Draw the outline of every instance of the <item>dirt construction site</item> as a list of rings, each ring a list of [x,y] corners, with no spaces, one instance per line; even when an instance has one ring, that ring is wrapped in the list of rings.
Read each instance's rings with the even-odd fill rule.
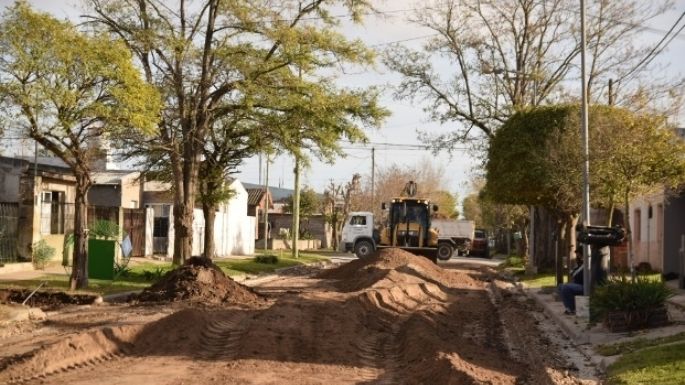
[[[210,261],[194,258],[143,292],[121,302],[84,306],[73,305],[47,311],[47,319],[0,327],[0,384],[418,384],[596,384],[592,370],[575,364],[568,353],[575,348],[551,327],[536,305],[488,267],[464,264],[444,267],[399,249],[387,249],[368,258],[322,268],[303,269],[258,280],[248,287],[229,279]]]

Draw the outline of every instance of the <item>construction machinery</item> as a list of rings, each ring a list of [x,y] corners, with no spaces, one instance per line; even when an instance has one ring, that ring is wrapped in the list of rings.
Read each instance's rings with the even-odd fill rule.
[[[444,260],[449,259],[456,249],[466,252],[469,248],[470,243],[469,234],[441,234],[439,229],[432,225],[431,211],[437,212],[438,208],[427,199],[416,197],[417,185],[410,181],[406,185],[401,197],[394,198],[388,203],[382,203],[382,209],[387,210],[386,221],[379,226],[375,228],[373,213],[369,212],[353,212],[348,215],[342,231],[342,243],[347,251],[353,251],[358,258],[365,258],[377,249],[391,247],[401,248],[426,257],[437,263],[438,258]],[[473,234],[471,229],[471,240]]]

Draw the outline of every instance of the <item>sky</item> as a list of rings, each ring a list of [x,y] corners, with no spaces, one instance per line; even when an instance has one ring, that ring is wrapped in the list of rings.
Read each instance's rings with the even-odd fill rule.
[[[421,106],[405,100],[394,100],[391,94],[392,86],[399,82],[400,77],[378,63],[375,69],[339,75],[339,84],[352,87],[363,87],[373,85],[385,87],[388,91],[383,94],[380,103],[391,111],[391,115],[381,128],[366,131],[370,143],[424,144],[417,139],[417,130],[433,133],[448,132],[453,127],[449,124],[442,125],[429,121]],[[432,33],[406,21],[413,8],[419,8],[424,3],[413,0],[387,0],[375,2],[377,8],[384,12],[383,16],[367,16],[363,26],[342,22],[342,31],[346,36],[362,39],[367,45],[382,47],[388,42],[411,39],[403,44],[416,49],[426,40],[421,37]],[[476,156],[468,151],[458,150],[451,154],[443,153],[433,154],[428,151],[375,145],[375,163],[377,168],[386,167],[394,163],[413,166],[424,158],[430,159],[446,169],[449,190],[463,198],[470,190],[470,182],[480,163]],[[366,149],[357,149],[360,145],[345,145],[347,157],[336,160],[332,166],[313,159],[311,167],[303,171],[301,182],[321,192],[329,182],[342,183],[349,181],[354,173],[361,173],[365,178],[371,175],[371,145]],[[685,75],[685,30],[670,43],[668,50],[655,59],[655,65],[667,65],[667,73],[674,75]],[[281,156],[274,159],[270,167],[269,185],[293,188],[293,159],[287,156]],[[28,0],[34,7],[49,12],[60,18],[78,19],[79,12],[76,1],[40,0]],[[648,27],[664,30],[669,28],[685,9],[685,0],[676,0],[672,10],[649,23]],[[260,162],[258,156],[245,161],[237,177],[244,182],[260,183]],[[657,31],[648,29],[641,34],[640,39],[646,44],[655,44],[663,35]],[[0,6],[5,7],[13,2],[9,0],[0,0]],[[680,121],[680,126],[685,125],[685,121]]]

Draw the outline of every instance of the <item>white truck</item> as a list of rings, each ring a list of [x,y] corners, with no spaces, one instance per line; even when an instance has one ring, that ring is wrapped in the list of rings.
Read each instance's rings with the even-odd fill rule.
[[[351,212],[346,219],[342,231],[342,245],[345,251],[354,252],[358,258],[366,257],[378,248],[389,247],[398,247],[416,252],[425,251],[430,248],[434,251],[433,256],[428,256],[433,260],[437,259],[446,260],[450,259],[456,250],[459,255],[467,255],[474,236],[475,225],[473,221],[463,220],[426,218],[428,230],[425,239],[434,238],[429,242],[415,244],[398,242],[397,237],[387,236],[387,230],[397,226],[401,235],[406,233],[402,231],[405,225],[398,226],[392,215],[390,223],[378,228],[374,227],[374,217],[372,212]],[[407,230],[406,235],[412,236],[413,232]]]

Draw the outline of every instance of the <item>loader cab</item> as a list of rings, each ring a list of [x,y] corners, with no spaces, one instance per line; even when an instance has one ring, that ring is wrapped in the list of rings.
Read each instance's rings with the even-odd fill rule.
[[[431,226],[430,212],[431,206],[428,200],[412,198],[394,198],[387,207],[388,211],[387,223],[385,227],[384,235],[388,243],[394,246],[405,247],[424,247],[428,246],[430,237],[429,230]]]

